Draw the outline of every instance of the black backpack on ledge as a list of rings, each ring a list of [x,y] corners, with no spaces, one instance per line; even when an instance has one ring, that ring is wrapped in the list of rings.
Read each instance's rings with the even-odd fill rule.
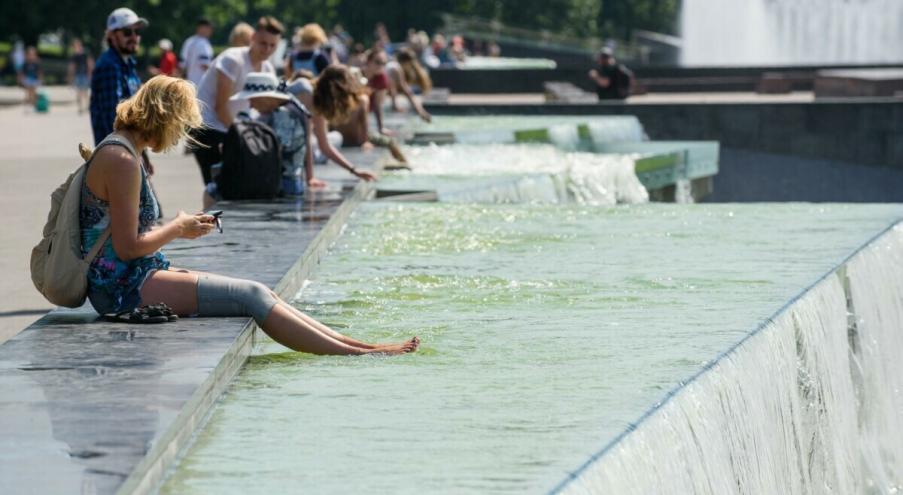
[[[223,160],[221,172],[216,178],[218,192],[227,200],[263,199],[272,199],[280,195],[282,182],[281,146],[275,132],[267,125],[249,118],[241,118],[236,119],[228,131],[223,144]]]

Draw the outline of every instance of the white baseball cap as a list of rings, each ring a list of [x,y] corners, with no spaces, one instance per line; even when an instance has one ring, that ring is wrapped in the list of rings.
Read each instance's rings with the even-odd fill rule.
[[[261,97],[271,97],[287,101],[291,99],[290,95],[279,90],[279,82],[274,74],[267,72],[253,72],[248,74],[243,87],[241,91],[230,98],[230,100],[243,100]]]
[[[145,19],[140,17],[131,9],[123,7],[115,10],[108,16],[107,20],[106,29],[109,31],[130,27],[137,24],[141,28],[148,26],[149,22]]]

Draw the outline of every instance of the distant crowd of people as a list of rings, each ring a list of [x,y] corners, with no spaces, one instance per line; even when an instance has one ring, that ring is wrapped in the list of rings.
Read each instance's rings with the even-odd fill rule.
[[[205,202],[211,203],[222,196],[214,179],[222,169],[224,146],[230,128],[237,119],[252,119],[272,124],[286,140],[302,141],[281,143],[284,149],[308,151],[292,154],[286,161],[283,194],[299,194],[307,187],[322,187],[323,183],[314,177],[311,162],[331,160],[363,180],[374,180],[373,175],[358,168],[340,152],[341,145],[386,147],[398,161],[405,162],[405,158],[385,122],[383,103],[389,100],[392,111],[402,111],[397,97],[403,97],[414,112],[424,120],[431,119],[416,95],[428,93],[433,88],[429,74],[422,64],[422,43],[400,44],[390,42],[383,25],[377,26],[374,45],[356,56],[356,44],[339,25],[329,34],[316,23],[295,28],[281,59],[276,60],[274,55],[281,45],[286,29],[277,19],[268,16],[260,19],[255,27],[240,21],[229,34],[230,46],[217,55],[210,41],[214,31],[214,23],[204,18],[198,20],[194,33],[183,42],[177,57],[170,39],[159,40],[160,62],[148,68],[151,74],[184,77],[196,87],[204,125],[193,133],[190,149],[197,161],[205,187]],[[95,142],[99,143],[110,133],[116,105],[136,92],[141,83],[135,59],[144,22],[137,22],[123,26],[111,13],[105,42],[109,48],[95,62],[77,39],[73,42],[69,76],[77,89],[80,110],[90,88],[90,110]],[[280,104],[273,108],[262,104],[273,92],[265,91],[259,95],[245,87],[249,79],[278,88]],[[283,114],[296,121],[292,124],[284,122]],[[289,132],[288,127],[297,127],[305,132]]]

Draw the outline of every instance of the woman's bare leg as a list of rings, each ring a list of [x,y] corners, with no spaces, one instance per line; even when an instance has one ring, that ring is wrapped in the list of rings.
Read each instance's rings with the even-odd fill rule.
[[[318,354],[335,354],[339,355],[362,354],[374,352],[395,354],[416,351],[416,344],[412,341],[406,343],[393,345],[360,347],[346,343],[335,338],[333,334],[342,335],[331,330],[327,334],[318,327],[329,328],[324,325],[313,326],[309,321],[316,321],[311,318],[301,319],[292,307],[280,300],[273,308],[261,327],[271,338],[283,345],[297,351]],[[149,276],[141,290],[142,302],[151,304],[162,302],[171,307],[175,313],[184,316],[194,315],[197,311],[197,286],[199,273],[186,270],[158,270]]]
[[[290,304],[286,303],[284,304],[300,319],[309,325],[318,330],[341,342],[354,347],[359,347],[365,349],[374,349],[389,348],[406,345],[413,342],[419,345],[420,339],[416,336],[409,340],[400,343],[380,344],[372,344],[357,340],[353,338],[340,333],[332,329],[323,323],[318,321]],[[170,271],[187,273],[191,273],[199,277],[205,273],[178,268],[171,267]],[[281,301],[281,299],[275,292],[271,291],[272,295]]]
[[[353,338],[340,333],[332,329],[323,323],[318,321],[291,305],[287,305],[298,317],[319,330],[346,344],[367,349],[376,349],[396,346],[411,343],[415,343],[415,348],[420,342],[419,338],[415,336],[410,340],[396,344],[371,344],[357,340]]]

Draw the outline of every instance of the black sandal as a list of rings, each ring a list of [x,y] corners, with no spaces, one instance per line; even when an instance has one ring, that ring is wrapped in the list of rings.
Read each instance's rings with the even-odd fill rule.
[[[144,306],[143,309],[145,309],[147,313],[150,317],[154,317],[161,316],[166,317],[169,322],[177,321],[179,316],[175,314],[169,306],[162,302],[157,304]]]
[[[135,309],[105,316],[108,321],[137,324],[156,324],[176,321],[178,318],[168,306],[163,303],[140,307]]]

